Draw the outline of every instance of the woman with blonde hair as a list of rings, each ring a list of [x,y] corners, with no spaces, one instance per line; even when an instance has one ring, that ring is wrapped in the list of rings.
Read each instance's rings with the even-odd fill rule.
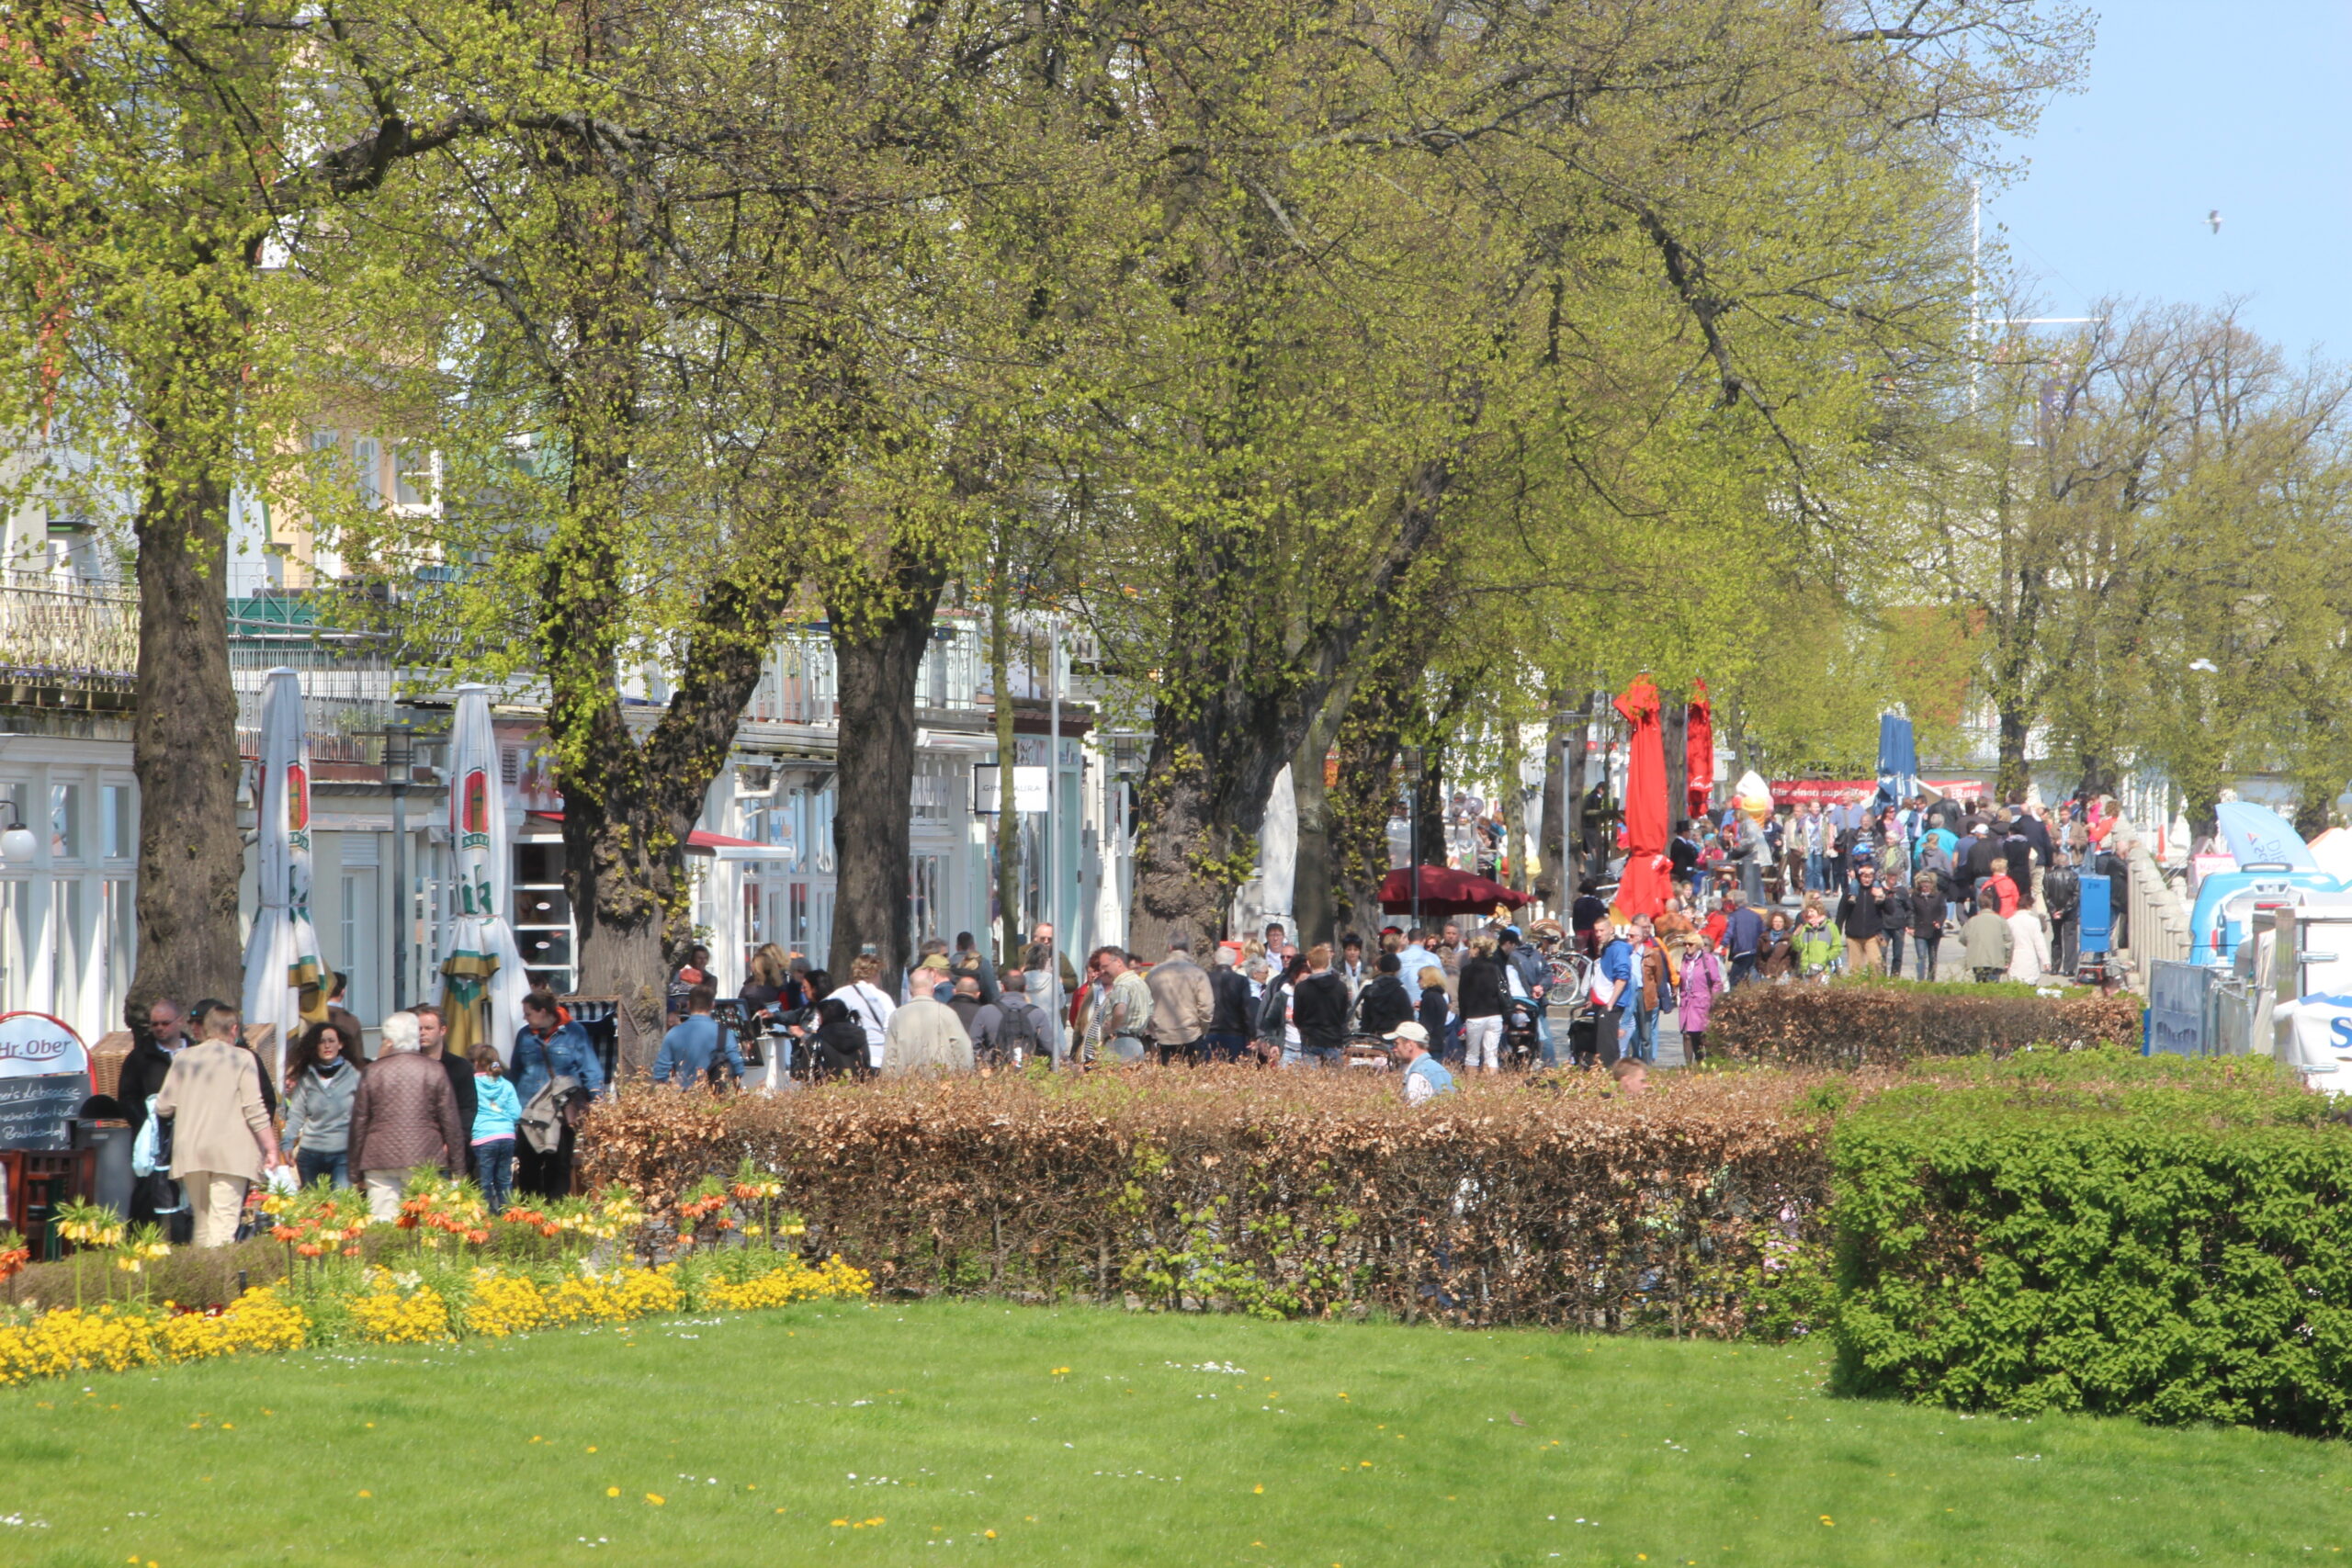
[[[786,954],[777,944],[769,942],[755,950],[747,966],[747,978],[738,996],[747,1013],[755,1014],[804,1005]]]
[[[888,1027],[897,1007],[877,985],[881,965],[878,956],[870,952],[859,953],[851,964],[851,982],[831,994],[842,1002],[866,1034],[870,1067],[877,1072],[881,1066]]]

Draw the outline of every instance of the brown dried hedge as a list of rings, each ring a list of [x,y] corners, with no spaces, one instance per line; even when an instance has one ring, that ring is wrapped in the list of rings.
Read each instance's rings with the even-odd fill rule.
[[[1921,987],[1871,984],[1751,984],[1718,998],[1707,1033],[1709,1046],[1735,1059],[1772,1065],[1824,1068],[1893,1067],[1925,1057],[1983,1055],[2004,1055],[2024,1045],[2045,1043],[2070,1047],[2106,1044],[2138,1050],[2143,1004],[2134,996],[2090,994],[2056,998],[2007,994],[2007,987],[1974,995],[1965,987]]]
[[[1783,1258],[1817,1241],[1813,1217],[1826,1199],[1826,1119],[1808,1111],[1819,1077],[1775,1072],[1687,1077],[1639,1100],[1618,1098],[1589,1078],[1564,1086],[1473,1083],[1461,1095],[1416,1110],[1399,1103],[1392,1081],[1238,1068],[1043,1079],[994,1077],[824,1088],[770,1099],[652,1090],[597,1109],[580,1139],[590,1180],[622,1179],[659,1208],[704,1174],[729,1172],[746,1156],[782,1173],[812,1248],[841,1253],[893,1289],[1045,1298],[1137,1296],[1152,1305],[1237,1308],[1275,1316],[1379,1309],[1405,1317],[1439,1312],[1457,1320],[1717,1334],[1744,1332]]]

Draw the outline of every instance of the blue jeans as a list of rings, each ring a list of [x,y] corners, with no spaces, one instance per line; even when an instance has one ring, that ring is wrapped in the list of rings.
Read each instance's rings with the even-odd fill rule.
[[[1534,1032],[1539,1045],[1541,1061],[1547,1067],[1560,1066],[1559,1052],[1549,1028],[1547,1004],[1538,1003],[1534,1010]]]
[[[349,1168],[347,1149],[329,1152],[300,1149],[296,1154],[296,1166],[300,1184],[307,1189],[322,1176],[331,1176],[334,1188],[347,1189],[353,1186]]]
[[[1343,1047],[1304,1045],[1293,1050],[1286,1047],[1283,1065],[1286,1067],[1340,1068],[1344,1066],[1344,1051]]]
[[[1645,1010],[1636,1002],[1621,1010],[1620,1054],[1648,1064],[1655,1064],[1657,1009]]]
[[[1248,1054],[1248,1036],[1239,1032],[1213,1032],[1204,1036],[1206,1061],[1215,1062],[1238,1062]]]
[[[506,1137],[473,1144],[472,1150],[479,1181],[490,1213],[494,1216],[506,1207],[514,1195],[513,1170],[516,1139]]]
[[[1826,884],[1823,853],[1817,850],[1807,852],[1805,858],[1806,890],[1811,891],[1822,891],[1826,889]]]
[[[1917,978],[1926,981],[1933,981],[1936,976],[1937,956],[1942,932],[1938,929],[1930,934],[1914,934],[1912,939],[1916,963]]]

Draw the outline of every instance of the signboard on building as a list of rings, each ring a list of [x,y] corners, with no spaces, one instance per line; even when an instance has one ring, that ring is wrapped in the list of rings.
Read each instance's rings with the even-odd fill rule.
[[[93,1091],[88,1052],[72,1028],[46,1014],[19,1011],[0,1015],[0,1148],[58,1152],[70,1147],[72,1120]]]
[[[1024,813],[1045,813],[1048,808],[1049,790],[1047,767],[1041,765],[1016,764],[1013,770],[1015,810]],[[974,811],[978,814],[994,814],[999,808],[1001,770],[996,764],[980,764],[974,767]]]
[[[1775,806],[1867,804],[1878,791],[1876,779],[1857,780],[1774,780],[1768,786]],[[1921,790],[1944,797],[1966,797],[1988,791],[1988,785],[1973,781],[1921,779]]]

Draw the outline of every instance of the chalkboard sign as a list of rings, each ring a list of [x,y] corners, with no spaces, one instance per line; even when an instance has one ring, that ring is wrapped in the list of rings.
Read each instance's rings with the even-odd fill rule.
[[[37,1151],[63,1151],[70,1147],[71,1122],[91,1091],[87,1075],[74,1074],[0,1077],[0,1148]]]
[[[21,1011],[0,1015],[0,1148],[39,1151],[62,1151],[70,1147],[70,1122],[92,1091],[87,1052],[73,1029],[50,1015]]]

